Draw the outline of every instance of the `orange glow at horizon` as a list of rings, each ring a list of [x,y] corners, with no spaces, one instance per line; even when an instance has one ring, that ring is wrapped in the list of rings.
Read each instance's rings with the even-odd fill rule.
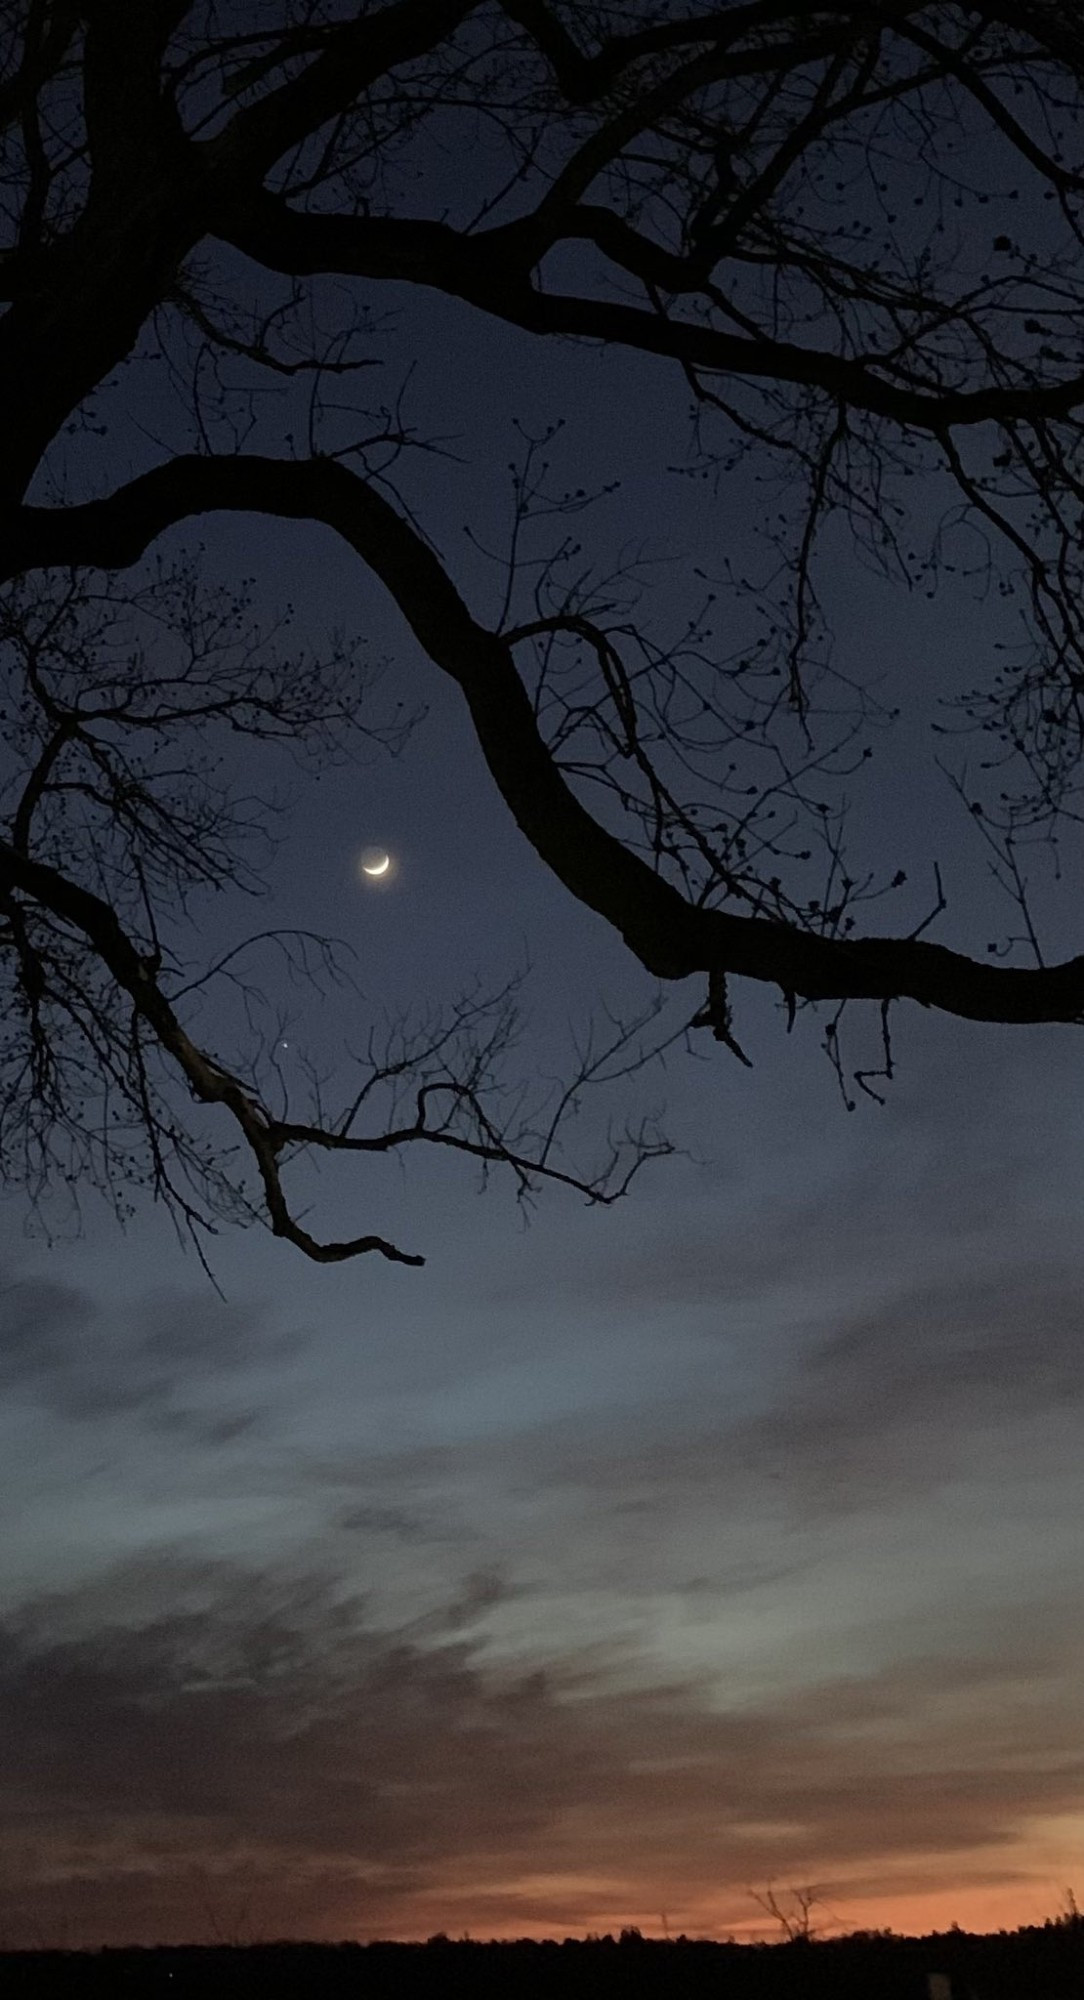
[[[403,1909],[399,1926],[382,1928],[365,1923],[358,1935],[420,1941],[438,1933],[480,1941],[616,1934],[630,1926],[653,1938],[681,1936],[752,1943],[779,1939],[779,1928],[756,1903],[753,1891],[764,1884],[711,1892],[663,1882],[651,1901],[610,1879],[571,1870],[439,1887],[419,1898],[421,1908],[416,1922]],[[825,1878],[811,1920],[815,1935],[830,1937],[861,1931],[890,1930],[900,1935],[920,1936],[957,1928],[978,1934],[1036,1926],[1064,1914],[1072,1891],[1073,1851],[1070,1841],[1059,1850],[1040,1842],[1029,1849],[1003,1850],[996,1872],[982,1850],[960,1856],[955,1882],[938,1855],[916,1857],[898,1866],[899,1886],[874,1887],[868,1868],[849,1891],[845,1877]],[[787,1882],[782,1876],[773,1886],[785,1905]]]

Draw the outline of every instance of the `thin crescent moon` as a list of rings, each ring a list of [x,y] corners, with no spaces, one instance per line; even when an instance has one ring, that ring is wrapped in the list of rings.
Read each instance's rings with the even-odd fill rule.
[[[390,855],[385,853],[382,860],[376,865],[363,864],[363,871],[368,877],[379,878],[386,874],[390,866]]]

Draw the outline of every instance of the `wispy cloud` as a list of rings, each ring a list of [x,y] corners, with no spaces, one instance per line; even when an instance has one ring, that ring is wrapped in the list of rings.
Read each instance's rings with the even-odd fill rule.
[[[1030,1821],[1074,1810],[1083,1776],[1080,1698],[1063,1630],[1039,1608],[1018,1646],[907,1659],[876,1673],[815,1682],[800,1695],[723,1709],[696,1688],[663,1684],[618,1693],[585,1660],[547,1671],[495,1671],[481,1656],[478,1630],[500,1588],[483,1579],[450,1607],[442,1628],[374,1630],[361,1603],[334,1597],[317,1583],[287,1592],[258,1577],[178,1563],[158,1587],[174,1608],[153,1613],[144,1579],[119,1574],[95,1593],[28,1605],[0,1634],[0,1692],[6,1720],[0,1763],[9,1821],[0,1853],[0,1924],[10,1934],[65,1914],[78,1940],[206,1932],[197,1885],[229,1915],[247,1895],[258,1929],[323,1934],[423,1929],[473,1884],[472,1926],[503,1922],[502,1910],[544,1925],[552,1905],[546,1883],[564,1879],[566,1923],[602,1902],[615,1922],[659,1903],[674,1910],[715,1897],[737,1908],[742,1885],[770,1878],[864,1879],[871,1867],[920,1870],[932,1856],[964,1856],[995,1880]]]
[[[223,1408],[223,1396],[247,1374],[288,1358],[301,1344],[295,1337],[268,1333],[255,1309],[221,1301],[210,1294],[147,1294],[122,1310],[105,1311],[86,1291],[36,1278],[0,1280],[0,1396],[36,1405],[72,1422],[98,1422],[110,1417],[137,1416],[161,1429],[188,1431],[210,1443],[230,1440],[254,1418],[252,1408]]]

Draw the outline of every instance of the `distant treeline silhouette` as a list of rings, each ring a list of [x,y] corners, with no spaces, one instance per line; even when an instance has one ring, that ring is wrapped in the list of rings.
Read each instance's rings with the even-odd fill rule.
[[[1084,1920],[1073,1915],[1011,1932],[977,1936],[957,1929],[920,1938],[868,1931],[826,1941],[744,1945],[685,1938],[655,1940],[628,1929],[618,1936],[491,1942],[436,1936],[423,1945],[388,1942],[338,1944],[279,1943],[0,1953],[0,1991],[6,2000],[142,2000],[300,2000],[445,2000],[448,1995],[473,2000],[561,2000],[713,2000],[930,2000],[931,1991],[948,1991],[952,2000],[1080,2000],[1084,1992]]]

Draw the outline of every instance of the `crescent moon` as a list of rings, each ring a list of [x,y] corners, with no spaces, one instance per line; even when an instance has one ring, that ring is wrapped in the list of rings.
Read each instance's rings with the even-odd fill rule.
[[[390,865],[390,855],[385,852],[381,860],[375,864],[362,863],[363,873],[372,878],[382,877],[388,872]]]

